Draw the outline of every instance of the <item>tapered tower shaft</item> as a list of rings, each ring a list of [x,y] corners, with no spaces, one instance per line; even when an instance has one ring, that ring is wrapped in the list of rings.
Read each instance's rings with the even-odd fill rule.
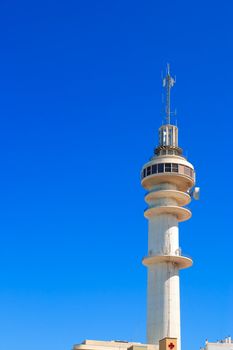
[[[166,337],[177,338],[177,349],[180,350],[181,346],[180,323],[180,296],[179,273],[180,269],[189,268],[192,264],[192,260],[182,255],[179,243],[179,222],[188,220],[191,216],[190,210],[184,207],[191,201],[190,190],[195,185],[195,174],[193,166],[182,155],[182,150],[178,145],[178,128],[174,125],[170,124],[170,89],[174,83],[174,79],[170,75],[169,69],[164,84],[169,94],[169,105],[166,109],[167,113],[166,116],[167,124],[161,126],[159,130],[159,145],[155,150],[155,154],[148,163],[145,164],[141,174],[142,178],[141,182],[143,187],[147,190],[145,200],[148,206],[144,213],[145,216],[148,220],[148,254],[143,260],[143,264],[147,266],[148,270],[147,303],[147,343],[158,345],[160,340]]]

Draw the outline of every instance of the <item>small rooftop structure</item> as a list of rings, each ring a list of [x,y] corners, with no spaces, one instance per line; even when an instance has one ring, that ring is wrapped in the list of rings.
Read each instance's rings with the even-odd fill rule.
[[[209,342],[207,339],[205,343],[205,347],[201,348],[201,350],[233,350],[233,342],[231,337],[229,336],[223,340],[219,340],[216,342]]]

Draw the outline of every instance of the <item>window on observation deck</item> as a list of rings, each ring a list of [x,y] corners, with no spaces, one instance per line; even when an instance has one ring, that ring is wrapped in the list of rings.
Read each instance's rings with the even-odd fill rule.
[[[171,163],[165,163],[165,172],[171,172]]]
[[[172,172],[178,172],[178,164],[172,163]]]
[[[185,176],[186,175],[191,176],[191,169],[189,167],[185,166],[184,169]]]
[[[158,169],[157,164],[153,164],[155,165],[152,165],[152,174],[153,174],[157,173],[157,169],[158,171],[157,167]]]
[[[164,164],[158,164],[158,173],[160,173],[164,172]]]
[[[184,174],[184,165],[179,164],[179,171],[177,171],[181,174]]]
[[[151,167],[147,167],[147,176],[151,175]]]

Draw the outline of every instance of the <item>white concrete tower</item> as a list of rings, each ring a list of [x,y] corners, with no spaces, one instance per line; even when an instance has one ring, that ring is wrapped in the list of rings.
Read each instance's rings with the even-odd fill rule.
[[[180,350],[180,301],[179,270],[187,268],[192,265],[192,260],[182,255],[179,243],[179,230],[178,226],[179,222],[188,220],[191,216],[191,211],[185,207],[191,200],[190,190],[195,184],[195,173],[193,165],[187,161],[182,154],[182,150],[178,145],[178,128],[170,123],[170,91],[175,82],[170,73],[168,65],[166,75],[163,84],[166,89],[166,124],[159,127],[159,146],[154,150],[155,155],[143,167],[141,175],[141,184],[147,191],[145,196],[145,200],[148,206],[144,214],[149,223],[148,234],[148,256],[143,259],[143,264],[147,266],[148,270],[147,303],[147,343],[158,345],[160,340],[166,337],[177,338],[177,349]]]

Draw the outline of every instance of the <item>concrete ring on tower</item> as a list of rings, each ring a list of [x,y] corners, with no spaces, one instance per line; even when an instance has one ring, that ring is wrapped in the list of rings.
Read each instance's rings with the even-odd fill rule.
[[[145,200],[148,204],[149,203],[152,201],[162,198],[171,198],[176,200],[178,205],[180,206],[184,206],[190,203],[191,199],[190,195],[188,193],[176,190],[170,189],[172,190],[159,190],[150,192],[145,195]]]
[[[190,210],[189,209],[177,206],[160,206],[156,207],[150,207],[145,210],[144,215],[145,217],[149,219],[155,216],[163,214],[170,214],[176,216],[178,221],[180,222],[185,221],[191,218],[192,214]]]
[[[179,269],[183,269],[191,267],[193,264],[193,263],[192,259],[184,256],[172,255],[157,255],[155,256],[151,256],[143,258],[143,262],[142,260],[143,265],[148,266],[160,263],[164,263],[171,262],[179,267]]]

